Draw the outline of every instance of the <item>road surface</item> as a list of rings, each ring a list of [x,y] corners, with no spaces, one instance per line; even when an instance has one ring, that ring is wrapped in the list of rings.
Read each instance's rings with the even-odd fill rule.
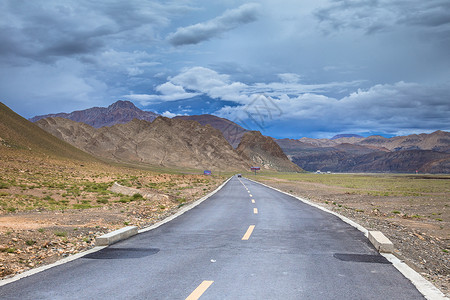
[[[0,287],[0,299],[199,299],[301,299],[424,299],[414,286],[405,278],[383,257],[378,254],[361,232],[332,215],[302,203],[296,199],[243,178],[233,177],[221,190],[204,202],[174,220],[155,229],[141,234],[84,257]]]

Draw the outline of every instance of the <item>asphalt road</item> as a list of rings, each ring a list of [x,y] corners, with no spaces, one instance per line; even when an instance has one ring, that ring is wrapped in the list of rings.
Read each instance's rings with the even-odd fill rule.
[[[172,221],[153,230],[136,236],[84,257],[0,287],[0,299],[187,299],[197,299],[201,294],[201,299],[406,299],[424,299],[417,289],[371,246],[362,233],[334,216],[302,203],[296,199],[245,179],[234,177],[216,194],[198,206]]]

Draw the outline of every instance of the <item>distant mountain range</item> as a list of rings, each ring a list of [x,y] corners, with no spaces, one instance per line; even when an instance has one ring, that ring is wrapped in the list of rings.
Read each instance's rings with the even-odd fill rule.
[[[320,139],[302,138],[298,140],[286,139],[275,140],[292,161],[307,171],[317,171],[315,170],[338,172],[397,172],[412,173],[416,171],[424,173],[450,173],[450,132],[437,131],[430,134],[409,135],[390,138],[385,138],[381,136],[359,137],[352,136],[333,139]]]
[[[165,147],[184,149],[182,144],[173,143],[173,139],[178,140],[178,135],[184,136],[181,140],[195,140],[199,144],[185,143],[197,151],[209,143],[208,139],[215,134],[196,139],[197,131],[185,132],[177,125],[179,121],[195,121],[201,128],[208,125],[218,130],[232,148],[236,149],[240,157],[250,164],[259,164],[263,167],[277,170],[296,171],[286,159],[280,157],[273,145],[278,145],[281,152],[299,167],[308,171],[359,172],[411,172],[450,173],[450,133],[442,131],[426,134],[402,136],[387,138],[380,136],[363,137],[355,134],[341,134],[329,139],[302,138],[297,140],[291,139],[273,139],[274,143],[270,143],[264,136],[247,130],[229,120],[211,115],[198,115],[194,116],[178,116],[172,119],[177,130],[158,128],[173,138],[159,136],[159,140],[164,140]],[[95,148],[95,143],[100,143],[101,137],[112,133],[103,127],[113,127],[120,124],[127,124],[134,119],[147,120],[146,127],[152,127],[151,122],[159,115],[141,110],[128,101],[119,101],[106,108],[93,108],[75,112],[32,117],[33,122],[56,116],[75,121],[81,124],[65,123],[57,118],[37,123],[48,131],[82,149],[94,154],[120,160],[126,159],[135,161],[144,160],[154,163],[149,152],[144,158],[130,150],[140,148],[132,129],[119,129],[128,133],[120,138],[113,137],[111,143],[117,138],[121,141],[114,150],[98,150],[107,145],[106,141],[102,147]],[[188,156],[194,160],[188,166],[203,166],[208,158],[197,156]],[[173,164],[176,159],[167,159],[161,164]],[[147,152],[160,151],[148,146]],[[238,167],[243,165],[234,161]],[[93,133],[95,128],[101,129]],[[94,128],[89,129],[86,124]],[[241,141],[245,142],[241,147]]]
[[[355,134],[340,134],[336,135],[329,140],[334,140],[342,138],[353,138],[351,137],[359,138],[363,138],[363,136]]]
[[[71,112],[72,113],[61,113],[36,116],[30,119],[31,122],[35,122],[50,117],[59,117],[71,120],[77,122],[81,122],[96,128],[100,128],[106,126],[110,126],[127,123],[135,119],[145,120],[151,122],[159,116],[159,115],[149,111],[144,111],[138,108],[130,101],[117,101],[106,108],[104,107],[94,107],[89,109]]]
[[[106,108],[94,108],[68,114],[54,114],[85,120],[85,122],[78,122],[68,118],[58,117],[36,117],[31,120],[37,120],[35,124],[60,139],[99,158],[122,162],[167,166],[174,167],[231,171],[240,171],[249,170],[251,166],[262,162],[252,160],[257,157],[264,158],[262,168],[274,170],[295,171],[303,171],[286,157],[279,146],[270,138],[262,139],[262,144],[268,143],[272,146],[257,149],[259,155],[252,155],[253,144],[246,145],[246,142],[240,143],[248,155],[244,155],[232,147],[230,142],[235,141],[239,144],[245,130],[238,125],[227,120],[210,115],[170,118],[159,116],[151,122],[144,119],[157,114],[141,111],[130,102],[124,101],[119,101]],[[93,123],[93,115],[98,115],[95,125],[105,124],[98,129],[86,122]],[[130,121],[123,123],[132,116],[136,117]],[[274,153],[282,153],[282,156],[273,156]],[[223,131],[230,141],[225,140]],[[269,152],[264,153],[265,149]]]

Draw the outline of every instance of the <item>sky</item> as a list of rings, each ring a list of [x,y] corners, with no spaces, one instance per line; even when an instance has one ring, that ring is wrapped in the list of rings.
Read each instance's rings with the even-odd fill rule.
[[[230,119],[250,130],[258,130],[267,135],[278,138],[330,138],[336,134],[351,133],[365,135],[378,134],[389,136],[432,132],[436,130],[450,131],[450,0],[444,0],[264,0],[256,2],[228,0],[219,1],[73,0],[1,0],[0,5],[0,101],[24,117],[85,109],[96,106],[105,107],[118,100],[129,100],[141,109],[153,111],[168,117],[179,115],[211,114]]]

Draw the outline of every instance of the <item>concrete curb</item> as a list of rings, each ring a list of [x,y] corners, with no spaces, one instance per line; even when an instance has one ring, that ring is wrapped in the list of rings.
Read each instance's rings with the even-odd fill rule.
[[[138,227],[136,226],[127,226],[111,232],[96,238],[96,246],[107,246],[117,242],[128,238],[137,234],[138,234]]]
[[[377,250],[381,253],[394,253],[394,246],[393,244],[382,232],[378,231],[369,231],[368,234],[368,238],[369,240]]]
[[[397,270],[401,273],[409,280],[413,283],[413,284],[424,297],[429,300],[449,300],[440,290],[427,280],[399,259],[394,255],[389,253],[379,253],[383,256],[390,261]],[[336,216],[346,223],[354,227],[360,231],[363,232],[366,237],[369,237],[369,231],[365,228],[357,223],[351,220],[346,217],[325,208],[317,204],[311,202],[305,199],[288,193],[283,191],[260,182],[258,182],[248,178],[245,179],[264,186],[282,193],[286,195],[290,196],[304,203]]]

